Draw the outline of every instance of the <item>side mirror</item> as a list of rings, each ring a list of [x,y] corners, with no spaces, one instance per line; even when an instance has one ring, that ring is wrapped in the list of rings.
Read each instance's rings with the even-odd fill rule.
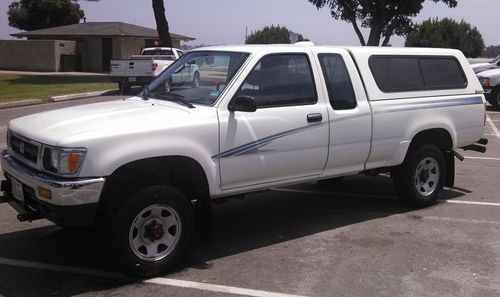
[[[228,107],[229,111],[233,112],[237,111],[246,112],[255,112],[257,109],[257,105],[254,99],[254,97],[250,96],[236,96],[232,101]]]

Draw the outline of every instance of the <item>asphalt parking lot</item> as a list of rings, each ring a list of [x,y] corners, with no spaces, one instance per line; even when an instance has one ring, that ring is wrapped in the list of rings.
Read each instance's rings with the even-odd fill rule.
[[[462,152],[467,159],[463,162],[457,161],[455,188],[445,190],[439,204],[426,209],[412,210],[401,206],[395,196],[390,178],[384,176],[370,177],[358,175],[347,178],[337,185],[308,184],[248,195],[243,199],[214,206],[213,240],[208,243],[197,240],[185,265],[169,275],[145,281],[130,280],[113,269],[97,242],[97,235],[87,230],[65,230],[44,220],[24,224],[17,221],[15,211],[5,204],[0,204],[0,295],[7,296],[89,295],[96,296],[314,296],[468,296],[493,297],[500,296],[500,199],[499,190],[500,166],[500,112],[489,108],[485,135],[489,140],[487,153]],[[5,147],[6,124],[10,119],[42,110],[85,102],[112,99],[108,97],[75,102],[7,110],[0,110],[0,150]]]

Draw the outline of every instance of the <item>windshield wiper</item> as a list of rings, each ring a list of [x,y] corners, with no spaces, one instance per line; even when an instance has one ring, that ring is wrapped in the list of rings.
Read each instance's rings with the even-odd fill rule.
[[[155,97],[169,101],[175,102],[188,107],[189,108],[195,108],[195,106],[188,101],[183,98],[186,98],[182,95],[175,93],[170,93],[166,94],[156,94]]]

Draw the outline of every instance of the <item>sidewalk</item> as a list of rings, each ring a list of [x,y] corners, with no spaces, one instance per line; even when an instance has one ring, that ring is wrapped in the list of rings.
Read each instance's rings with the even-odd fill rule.
[[[49,76],[109,76],[109,72],[46,72],[24,71],[18,71],[4,70],[0,70],[0,74],[24,75],[28,75]]]

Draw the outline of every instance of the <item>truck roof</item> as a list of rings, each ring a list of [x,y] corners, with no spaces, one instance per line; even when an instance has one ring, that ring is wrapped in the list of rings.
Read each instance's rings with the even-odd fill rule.
[[[205,50],[214,51],[227,51],[246,52],[253,53],[265,51],[274,52],[281,49],[302,48],[306,50],[312,50],[316,51],[329,48],[345,49],[355,55],[371,55],[382,54],[386,55],[390,54],[405,55],[463,55],[460,51],[455,49],[439,48],[423,48],[401,47],[386,47],[364,46],[343,46],[321,45],[314,45],[311,43],[300,43],[296,44],[272,44],[246,45],[228,45],[204,47],[195,49],[192,51],[207,51]]]

